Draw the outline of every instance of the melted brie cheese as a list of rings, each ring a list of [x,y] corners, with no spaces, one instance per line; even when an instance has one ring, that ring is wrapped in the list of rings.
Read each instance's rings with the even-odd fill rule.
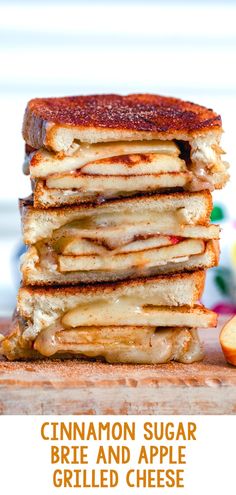
[[[43,355],[48,357],[58,353],[66,353],[77,354],[89,357],[103,357],[107,362],[114,363],[126,363],[155,364],[167,362],[173,359],[182,362],[193,362],[202,359],[203,355],[196,331],[185,328],[177,329],[158,329],[150,327],[98,327],[81,328],[65,330],[57,324],[46,329],[39,334],[34,343],[34,349]]]

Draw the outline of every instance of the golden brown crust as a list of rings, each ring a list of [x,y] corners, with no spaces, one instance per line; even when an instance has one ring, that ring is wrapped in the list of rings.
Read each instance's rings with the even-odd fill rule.
[[[28,145],[37,148],[44,146],[50,149],[56,149],[54,141],[55,133],[59,128],[99,131],[106,132],[107,130],[112,131],[125,132],[124,139],[129,139],[130,132],[142,139],[146,136],[150,138],[175,139],[188,139],[186,137],[204,133],[210,130],[221,130],[221,117],[211,110],[196,104],[175,98],[149,94],[132,94],[125,96],[114,94],[106,95],[95,95],[52,98],[39,98],[31,100],[28,104],[25,113],[23,128],[23,136]]]
[[[100,293],[109,294],[117,290],[122,290],[126,288],[133,287],[150,283],[159,283],[170,279],[170,275],[159,275],[159,276],[139,278],[138,279],[104,283],[96,283],[92,285],[78,284],[74,286],[52,286],[44,287],[22,286],[19,290],[19,302],[24,290],[25,290],[29,293],[42,295],[43,294],[66,296],[67,295],[73,295],[77,293],[95,295]],[[205,277],[205,271],[200,270],[193,272],[179,273],[171,275],[171,280],[186,280],[190,278],[194,279],[195,289],[195,301],[201,298],[204,289]]]
[[[50,213],[55,217],[72,212],[81,212],[96,208],[97,211],[106,209],[113,205],[119,207],[119,205],[123,208],[124,205],[130,206],[134,205],[134,207],[138,204],[144,204],[154,201],[172,200],[181,201],[188,197],[191,199],[191,196],[197,197],[203,201],[205,205],[205,210],[203,215],[198,220],[197,225],[208,225],[213,206],[212,195],[208,190],[191,193],[187,192],[173,192],[170,194],[149,194],[141,194],[137,196],[112,199],[109,199],[104,203],[99,204],[91,202],[72,205],[64,205],[57,209],[50,207],[46,209],[46,213]],[[42,208],[37,204],[37,200],[32,195],[28,197],[19,199],[19,206],[22,217],[36,211],[42,212]]]

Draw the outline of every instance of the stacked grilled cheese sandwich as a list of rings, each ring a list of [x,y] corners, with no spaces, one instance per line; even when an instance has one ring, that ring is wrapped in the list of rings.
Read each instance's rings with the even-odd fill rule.
[[[197,327],[216,326],[216,315],[202,306],[200,301],[204,287],[205,270],[218,264],[219,252],[219,227],[210,223],[212,207],[211,190],[223,187],[228,178],[227,165],[222,159],[220,141],[222,130],[220,117],[211,110],[188,102],[154,95],[104,95],[37,99],[30,101],[26,109],[22,133],[26,143],[24,172],[30,175],[33,191],[32,197],[20,201],[23,237],[28,249],[21,262],[22,286],[19,290],[17,309],[14,315],[10,334],[1,341],[1,352],[9,359],[21,359],[49,357],[71,357],[104,359],[112,363],[161,363],[173,360],[189,363],[202,358],[202,350],[196,331]]]

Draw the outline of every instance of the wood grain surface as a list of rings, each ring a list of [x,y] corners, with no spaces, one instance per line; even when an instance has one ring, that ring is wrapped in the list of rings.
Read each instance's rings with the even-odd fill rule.
[[[201,330],[200,335],[205,345],[205,358],[202,362],[189,365],[174,363],[162,365],[112,365],[103,363],[73,360],[49,360],[21,362],[8,362],[4,359],[0,360],[0,414],[7,414],[236,414],[236,369],[225,362],[218,340],[219,329]],[[0,322],[1,331],[6,331],[8,324],[7,319]]]

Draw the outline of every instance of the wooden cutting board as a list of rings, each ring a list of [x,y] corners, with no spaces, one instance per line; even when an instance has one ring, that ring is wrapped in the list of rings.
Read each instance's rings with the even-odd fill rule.
[[[218,340],[219,329],[201,330],[199,335],[205,344],[206,357],[202,362],[189,365],[174,363],[163,365],[112,365],[101,363],[72,360],[44,360],[40,362],[8,362],[4,360],[0,360],[0,414],[7,414],[236,414],[236,368],[226,364]],[[7,320],[0,322],[1,331],[6,331],[9,323]]]

